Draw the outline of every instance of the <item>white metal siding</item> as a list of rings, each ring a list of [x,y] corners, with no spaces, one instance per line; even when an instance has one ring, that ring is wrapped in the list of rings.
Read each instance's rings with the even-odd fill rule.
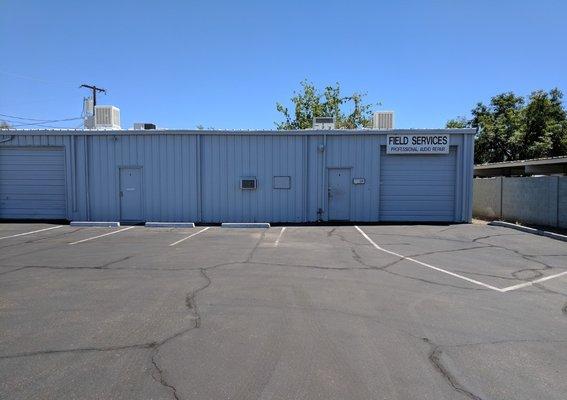
[[[456,147],[451,147],[449,155],[387,155],[385,149],[382,145],[381,152],[380,218],[383,221],[455,221],[456,165]]]
[[[13,218],[61,219],[66,218],[66,198],[65,163],[64,150],[60,148],[24,148],[0,148],[0,218]]]
[[[233,221],[310,222],[328,219],[328,171],[332,168],[351,168],[351,179],[364,178],[365,184],[350,184],[350,221],[380,221],[381,161],[379,148],[386,143],[386,131],[302,131],[288,132],[152,131],[14,131],[12,135],[0,135],[0,147],[6,151],[11,148],[64,149],[64,176],[66,200],[66,214],[61,208],[59,214],[70,220],[116,221],[120,219],[119,168],[142,168],[142,198],[143,220],[150,221],[227,222]],[[456,181],[452,218],[445,213],[438,218],[426,218],[432,220],[467,222],[471,217],[473,138],[474,130],[463,131],[451,130],[395,130],[393,134],[449,134],[452,148],[458,159],[447,168]],[[239,188],[240,177],[255,176],[259,187],[244,194]],[[290,176],[291,189],[273,189],[273,179],[277,176]],[[400,210],[384,220],[408,220],[406,210]],[[36,214],[20,218],[54,218],[52,211]],[[425,187],[415,199],[428,201],[430,187]],[[447,156],[429,156],[428,163],[439,166],[439,161]],[[416,159],[411,155],[396,158],[409,160],[409,169]]]

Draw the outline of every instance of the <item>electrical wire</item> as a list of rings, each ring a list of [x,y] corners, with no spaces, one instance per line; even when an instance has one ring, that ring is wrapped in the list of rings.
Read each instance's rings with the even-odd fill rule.
[[[47,119],[43,119],[29,118],[24,117],[16,116],[5,114],[0,113],[0,116],[17,119],[21,120],[38,121],[48,121]]]
[[[55,123],[58,122],[73,121],[81,119],[84,119],[81,117],[76,117],[74,118],[70,118],[54,120],[41,120],[40,122],[28,123],[11,125],[12,129],[13,127],[28,126],[50,126],[45,124]],[[7,121],[10,122],[15,122],[13,121]]]

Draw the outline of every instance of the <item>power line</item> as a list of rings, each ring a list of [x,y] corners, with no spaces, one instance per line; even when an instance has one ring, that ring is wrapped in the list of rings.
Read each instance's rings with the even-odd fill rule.
[[[5,114],[0,113],[0,116],[17,119],[21,120],[38,121],[49,121],[46,119],[41,119],[22,117],[20,116],[16,116]]]
[[[40,122],[19,124],[13,125],[11,126],[13,127],[28,126],[47,126],[43,124],[46,124],[58,122],[73,121],[81,119],[84,119],[81,117],[76,117],[74,118],[70,118],[54,120],[40,120]],[[8,122],[12,122],[14,121],[10,121]]]

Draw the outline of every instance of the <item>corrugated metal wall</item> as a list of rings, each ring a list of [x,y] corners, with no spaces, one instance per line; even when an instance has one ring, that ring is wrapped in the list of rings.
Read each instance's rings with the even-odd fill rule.
[[[246,221],[293,222],[309,222],[326,219],[329,202],[327,190],[328,169],[333,168],[349,168],[351,178],[364,178],[364,184],[350,186],[350,220],[355,221],[378,221],[380,209],[380,146],[385,144],[386,132],[295,132],[291,133],[253,132],[238,133],[232,132],[166,131],[139,132],[117,131],[76,131],[24,131],[16,133],[12,139],[0,144],[9,147],[31,147],[54,146],[64,149],[67,192],[67,219],[72,220],[120,220],[120,189],[119,168],[140,167],[142,176],[142,205],[145,221],[241,222]],[[455,148],[457,160],[455,206],[455,221],[469,221],[471,217],[472,155],[472,133],[451,131],[451,145]],[[241,190],[239,185],[241,177],[256,177],[258,185],[257,190]],[[274,189],[273,176],[289,176],[291,181],[290,189]],[[410,133],[445,133],[445,131],[423,131],[415,130]]]

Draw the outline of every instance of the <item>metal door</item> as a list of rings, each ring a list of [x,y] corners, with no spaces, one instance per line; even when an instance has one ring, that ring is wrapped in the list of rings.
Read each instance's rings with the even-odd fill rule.
[[[137,167],[125,167],[120,169],[120,200],[121,220],[126,221],[143,221],[142,204],[141,175],[141,168]]]
[[[457,161],[456,148],[450,147],[450,154],[430,155],[410,154],[406,155],[386,154],[385,146],[382,146],[381,155],[380,217],[380,221],[455,221],[455,202]]]
[[[0,218],[67,219],[66,190],[65,153],[63,148],[37,147],[2,147],[0,151]]]
[[[329,209],[328,219],[338,221],[346,221],[350,220],[350,169],[337,169],[333,168],[328,170],[328,211]]]

